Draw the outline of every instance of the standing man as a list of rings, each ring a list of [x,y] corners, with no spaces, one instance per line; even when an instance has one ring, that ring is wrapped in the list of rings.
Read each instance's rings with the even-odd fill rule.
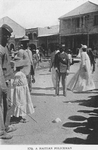
[[[87,53],[90,59],[90,61],[92,68],[92,74],[95,70],[95,58],[93,52],[91,48],[87,48]]]
[[[60,48],[60,53],[57,53],[55,56],[55,61],[56,75],[56,87],[55,94],[58,95],[59,95],[59,88],[60,78],[62,78],[62,82],[63,92],[63,96],[67,96],[67,90],[66,86],[67,74],[69,73],[70,65],[69,59],[67,53],[65,51],[65,45],[62,45],[61,50]]]
[[[38,62],[37,63],[39,68],[40,57],[40,54],[39,47],[37,47],[36,52],[38,58]]]
[[[4,24],[0,29],[0,138],[3,139],[11,139],[12,137],[12,136],[7,134],[7,132],[15,131],[14,130],[14,128],[12,128],[9,126],[10,124],[11,110],[12,112],[11,101],[11,79],[12,79],[14,75],[12,69],[11,70],[10,59],[8,49],[7,44],[8,46],[9,37],[10,39],[11,34],[13,31],[8,25]],[[2,103],[3,105],[3,112],[2,109]]]
[[[26,52],[27,52],[30,62],[31,66],[31,71],[30,71],[32,82],[34,83],[35,80],[34,75],[35,75],[34,68],[33,58],[30,45],[28,44]],[[30,82],[30,84],[31,84],[31,83]]]
[[[30,92],[31,92],[31,67],[30,56],[28,55],[27,48],[29,41],[28,37],[27,36],[23,36],[25,37],[21,40],[21,44],[23,45],[23,48],[22,48],[18,51],[16,59],[17,59],[18,56],[19,58],[21,59],[15,62],[15,63],[17,67],[20,63],[21,65],[21,62],[23,62],[27,64],[26,67],[25,65],[21,71],[26,75],[27,79]]]
[[[59,51],[59,46],[56,46],[54,51],[52,51],[50,59],[50,65],[49,72],[52,72],[52,79],[54,90],[56,87],[56,72],[54,63],[55,57],[55,56]]]

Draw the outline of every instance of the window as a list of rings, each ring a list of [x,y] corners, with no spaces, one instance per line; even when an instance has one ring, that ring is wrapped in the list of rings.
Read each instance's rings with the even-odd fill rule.
[[[95,26],[98,25],[98,15],[94,16],[94,24]]]
[[[83,25],[83,15],[81,18],[81,25],[83,28],[84,23]]]
[[[80,18],[76,18],[76,27],[79,28],[80,26]]]
[[[32,39],[32,33],[29,33],[28,36],[31,41]]]
[[[35,41],[37,38],[37,33],[35,32],[33,33],[34,39]]]

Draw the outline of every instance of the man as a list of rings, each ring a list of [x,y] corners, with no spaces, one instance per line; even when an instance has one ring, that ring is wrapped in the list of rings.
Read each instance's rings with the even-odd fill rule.
[[[59,46],[56,46],[54,51],[52,51],[50,59],[50,65],[49,72],[52,72],[52,79],[54,90],[56,87],[56,74],[54,62],[55,58],[55,56],[59,51]]]
[[[30,45],[28,44],[26,52],[27,52],[30,62],[31,66],[31,71],[30,71],[32,82],[34,83],[35,80],[34,75],[35,75],[34,68],[33,58]],[[29,83],[31,84],[31,82]],[[32,85],[30,85],[30,86],[31,86]]]
[[[11,69],[9,53],[8,50],[7,45],[12,32],[14,31],[7,25],[5,23],[0,29],[0,34],[1,38],[0,43],[0,138],[3,139],[11,139],[12,137],[12,136],[7,134],[7,132],[10,132],[15,130],[12,126],[12,128],[9,126],[10,124],[11,111],[12,111],[11,103],[10,98],[11,100],[11,90],[10,85],[11,79],[12,79],[14,74],[13,73],[12,69]],[[2,103],[3,105],[3,112],[2,109]],[[4,114],[1,113],[4,112]]]
[[[62,78],[62,82],[63,92],[63,96],[66,96],[67,95],[67,91],[66,84],[67,74],[69,73],[70,65],[69,59],[67,53],[65,51],[65,45],[62,45],[61,50],[60,48],[60,53],[57,53],[55,56],[55,61],[56,75],[56,87],[55,94],[58,95],[59,95],[59,86],[60,78]]]
[[[89,56],[92,68],[92,72],[96,71],[95,70],[95,58],[93,52],[91,48],[87,48],[87,53]]]
[[[38,62],[37,63],[39,68],[40,56],[40,52],[39,47],[37,47],[36,52],[38,58]]]
[[[17,66],[21,64],[19,63],[23,63],[21,62],[26,63],[27,63],[27,65],[23,67],[22,72],[26,75],[27,79],[30,92],[31,92],[31,73],[30,75],[31,71],[30,73],[31,69],[31,64],[29,56],[27,51],[27,47],[29,40],[27,37],[25,37],[21,40],[21,44],[23,44],[23,48],[19,50],[15,59],[20,58],[20,60],[16,61],[15,64]]]

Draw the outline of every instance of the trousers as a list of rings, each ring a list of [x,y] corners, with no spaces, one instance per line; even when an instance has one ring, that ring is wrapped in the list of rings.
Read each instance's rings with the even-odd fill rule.
[[[66,96],[67,92],[66,82],[67,78],[67,73],[65,72],[66,73],[61,73],[57,71],[56,72],[56,87],[55,94],[58,95],[59,95],[59,89],[60,79],[60,77],[62,81],[63,95]]]
[[[6,127],[7,128],[10,124],[10,119],[12,114],[13,116],[13,109],[14,107],[11,103],[11,84],[9,80],[9,83],[7,85],[7,93],[2,92],[2,90],[0,90],[0,128],[1,132],[3,129],[4,131]]]
[[[3,97],[1,89],[0,90],[0,133],[3,133],[1,132],[5,130],[4,122],[3,113]]]
[[[51,68],[52,72],[51,70],[52,74],[52,78],[53,86],[55,89],[56,85],[56,72],[54,67]]]

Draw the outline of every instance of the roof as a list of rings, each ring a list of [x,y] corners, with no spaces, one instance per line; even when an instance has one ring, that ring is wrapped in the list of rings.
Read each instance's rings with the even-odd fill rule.
[[[37,37],[45,37],[49,36],[58,35],[60,33],[55,33],[51,34],[46,34],[40,35]]]
[[[89,1],[85,3],[76,8],[69,12],[59,18],[60,19],[68,18],[71,17],[80,15],[87,14],[93,12],[98,12],[98,5]]]
[[[12,28],[13,29],[12,36],[16,38],[20,38],[24,36],[25,34],[25,28],[20,25],[13,20],[7,16],[0,19],[0,27],[5,24],[6,24]]]
[[[41,28],[38,28],[38,37],[43,37],[55,35],[59,34],[59,25],[55,25],[53,26]]]

